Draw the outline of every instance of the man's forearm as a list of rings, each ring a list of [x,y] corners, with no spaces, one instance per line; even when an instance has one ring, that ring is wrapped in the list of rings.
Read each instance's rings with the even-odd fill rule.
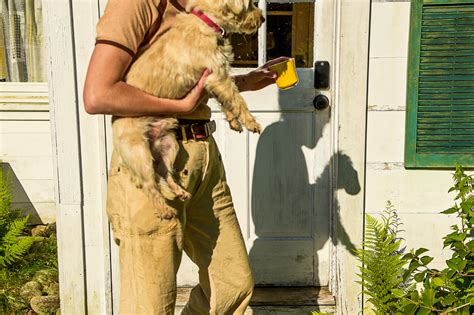
[[[122,81],[120,81],[107,88],[96,87],[89,90],[89,94],[84,94],[84,99],[86,111],[91,114],[109,114],[119,116],[138,116],[185,113],[190,109],[179,107],[180,103],[175,100],[160,98],[155,97],[140,90]]]
[[[242,92],[249,91],[250,89],[248,85],[247,86],[246,75],[244,74],[239,74],[241,75],[236,75],[232,76],[233,79],[240,92]]]

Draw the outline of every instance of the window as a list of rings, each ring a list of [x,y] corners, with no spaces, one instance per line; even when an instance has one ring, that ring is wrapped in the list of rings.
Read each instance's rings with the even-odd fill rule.
[[[453,167],[455,162],[467,166],[474,167],[474,0],[412,0],[408,69],[406,142],[405,153],[405,167],[410,168],[444,168]]]
[[[312,67],[313,61],[313,39],[314,1],[298,1],[298,3],[284,3],[287,1],[264,1],[260,0],[259,5],[266,14],[266,22],[261,28],[258,34],[248,35],[236,34],[232,34],[231,41],[233,46],[234,56],[233,67],[257,67],[259,63],[281,56],[290,56],[295,58],[297,67],[301,67],[305,68]]]
[[[0,82],[46,82],[46,76],[45,65],[43,56],[44,49],[42,9],[42,0],[0,0]]]

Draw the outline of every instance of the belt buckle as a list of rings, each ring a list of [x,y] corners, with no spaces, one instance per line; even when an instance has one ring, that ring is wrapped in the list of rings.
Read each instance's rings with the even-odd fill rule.
[[[215,121],[211,121],[203,124],[204,130],[204,137],[201,137],[197,138],[196,135],[197,134],[195,130],[194,131],[194,127],[200,125],[197,123],[191,124],[190,127],[191,132],[195,141],[198,140],[207,139],[216,129],[216,125]]]

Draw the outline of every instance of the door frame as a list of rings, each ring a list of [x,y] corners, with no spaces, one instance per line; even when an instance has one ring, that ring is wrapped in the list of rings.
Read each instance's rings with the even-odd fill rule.
[[[334,89],[332,133],[333,151],[334,155],[331,179],[334,180],[331,184],[333,197],[331,207],[331,236],[332,240],[331,249],[331,265],[330,290],[336,298],[336,314],[359,314],[363,309],[362,286],[356,283],[359,263],[350,247],[345,246],[341,239],[348,239],[356,246],[362,245],[363,238],[365,207],[365,161],[366,157],[368,86],[369,53],[370,35],[371,0],[333,0],[335,21],[335,52]],[[353,178],[346,176],[347,165],[338,159],[338,151],[350,157],[351,163],[350,168],[355,171],[360,185],[360,190],[356,195],[337,187],[347,187],[353,185]]]
[[[100,10],[104,8],[105,0],[67,1],[43,0],[44,22],[49,54],[48,63],[50,67],[48,75],[57,211],[59,264],[61,293],[61,309],[63,314],[112,314],[114,302],[113,293],[117,277],[112,264],[114,254],[105,208],[107,161],[106,135],[107,119],[103,116],[89,116],[83,111],[82,90],[88,61],[94,45],[95,27]],[[331,92],[321,92],[330,98],[332,105],[331,126],[331,140],[333,153],[343,152],[351,158],[353,167],[357,172],[362,191],[355,196],[336,188],[348,181],[337,158],[332,160],[331,188],[332,200],[330,288],[337,300],[337,314],[354,314],[362,310],[361,289],[356,283],[357,261],[351,252],[337,240],[343,230],[354,244],[360,244],[363,236],[365,181],[365,154],[369,35],[371,0],[316,0],[316,7],[330,7],[333,14],[316,18],[315,43],[323,30],[334,33],[333,45],[315,50],[314,60],[332,60]]]

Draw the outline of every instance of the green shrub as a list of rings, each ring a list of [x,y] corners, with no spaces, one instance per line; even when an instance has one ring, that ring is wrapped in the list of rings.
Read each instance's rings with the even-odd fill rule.
[[[38,271],[48,269],[52,271],[53,275],[57,278],[57,243],[55,235],[53,234],[46,238],[39,237],[35,238],[27,235],[24,231],[28,220],[28,216],[21,217],[21,210],[16,209],[12,209],[12,205],[13,195],[10,188],[11,183],[8,176],[4,176],[0,167],[0,314],[10,314],[25,313],[30,310],[30,302],[23,299],[20,293],[21,287],[27,282],[31,280]]]
[[[429,250],[424,248],[413,250],[403,256],[401,252],[401,241],[397,238],[398,225],[394,228],[396,218],[395,210],[389,206],[380,223],[371,217],[367,216],[365,247],[357,251],[359,259],[363,264],[360,268],[362,272],[359,276],[364,288],[363,292],[369,296],[368,300],[374,306],[376,314],[474,314],[474,242],[473,237],[474,207],[473,180],[472,176],[466,175],[462,167],[457,166],[454,175],[454,186],[448,190],[457,192],[454,206],[441,213],[448,214],[456,214],[461,223],[451,226],[452,232],[444,237],[444,246],[452,249],[452,257],[446,261],[446,267],[442,271],[428,267],[433,258],[424,254]]]
[[[18,238],[25,235],[23,231],[28,220],[28,215],[22,218],[20,217],[21,211],[17,209],[12,209],[11,206],[13,196],[10,189],[10,183],[9,176],[4,177],[0,167],[0,267],[4,268],[11,265],[25,255],[33,243],[33,237],[28,237]]]

